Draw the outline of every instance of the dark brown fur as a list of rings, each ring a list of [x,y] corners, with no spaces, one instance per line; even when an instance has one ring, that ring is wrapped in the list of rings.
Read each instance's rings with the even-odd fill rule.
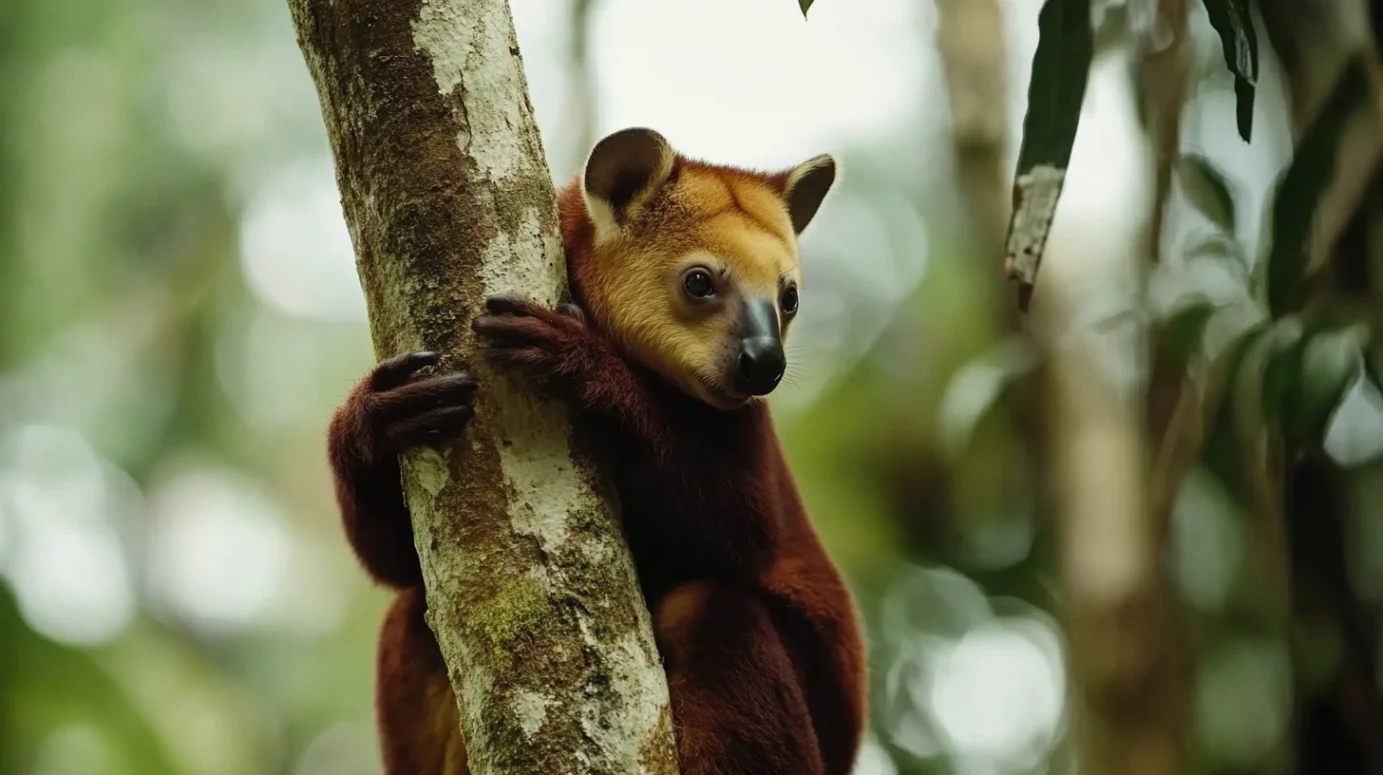
[[[492,299],[474,326],[492,360],[524,371],[569,400],[581,421],[620,465],[614,470],[631,547],[668,675],[683,775],[845,775],[852,767],[864,724],[864,652],[850,595],[811,527],[763,401],[726,411],[696,401],[620,351],[576,306],[550,311],[517,299]],[[330,456],[347,535],[365,567],[375,578],[400,590],[381,632],[378,666],[377,716],[388,775],[460,775],[466,771],[453,696],[434,640],[424,621],[419,569],[399,482],[398,450],[460,432],[469,416],[474,384],[463,374],[412,380],[415,370],[434,361],[424,353],[387,360],[361,382],[333,418],[329,434]],[[583,305],[594,233],[579,183],[563,189],[558,200],[574,299]],[[783,178],[700,164],[700,173],[754,177],[763,184],[782,186]]]

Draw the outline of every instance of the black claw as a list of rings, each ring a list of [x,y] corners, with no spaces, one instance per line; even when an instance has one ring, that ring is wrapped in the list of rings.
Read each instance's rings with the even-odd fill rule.
[[[386,389],[399,385],[420,369],[436,364],[438,359],[437,353],[430,351],[417,351],[402,354],[392,357],[378,364],[374,372],[373,384],[376,390]]]
[[[410,373],[427,366],[435,365],[438,360],[438,353],[431,351],[417,351],[403,354],[394,358],[389,361],[394,368],[401,370],[405,370]]]
[[[431,443],[446,437],[460,433],[474,414],[474,409],[470,404],[455,406],[449,406],[435,409],[405,420],[391,424],[386,432],[388,438],[395,449],[400,451],[420,444]]]
[[[468,405],[474,401],[478,386],[473,376],[466,372],[455,372],[404,385],[376,395],[376,400],[382,417],[386,422],[410,416],[416,417],[427,410],[439,406],[449,406]]]
[[[486,298],[486,309],[492,314],[500,315],[505,314],[526,314],[529,304],[525,299],[514,295],[498,295]]]

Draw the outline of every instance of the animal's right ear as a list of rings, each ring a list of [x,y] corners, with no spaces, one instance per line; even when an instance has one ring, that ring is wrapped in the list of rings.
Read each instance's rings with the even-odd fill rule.
[[[628,128],[607,136],[596,144],[585,165],[582,183],[587,208],[596,227],[597,238],[613,233],[627,225],[652,195],[658,191],[671,175],[675,160],[675,153],[662,135],[649,128]]]

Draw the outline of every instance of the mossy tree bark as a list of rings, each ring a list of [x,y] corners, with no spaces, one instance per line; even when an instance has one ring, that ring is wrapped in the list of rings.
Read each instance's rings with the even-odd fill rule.
[[[552,183],[532,111],[507,0],[289,0],[301,47],[318,90],[367,303],[375,348],[380,357],[424,349],[439,352],[443,368],[468,367],[481,382],[476,415],[464,437],[442,451],[417,451],[403,460],[404,482],[423,570],[430,626],[437,636],[456,693],[472,771],[479,775],[547,773],[675,773],[676,763],[666,684],[637,581],[608,491],[591,457],[574,443],[565,410],[474,358],[469,322],[489,295],[517,292],[551,305],[567,292]]]

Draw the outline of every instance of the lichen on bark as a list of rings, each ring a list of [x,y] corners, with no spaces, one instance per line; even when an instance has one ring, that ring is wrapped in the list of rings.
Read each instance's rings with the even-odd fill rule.
[[[552,304],[567,293],[553,189],[533,115],[507,0],[289,0],[301,47],[319,93],[379,357],[425,348],[439,352],[443,368],[469,367],[482,383],[475,417],[463,438],[444,450],[419,450],[404,457],[404,482],[425,582],[429,625],[437,635],[456,693],[472,771],[479,775],[519,773],[676,773],[676,762],[666,686],[649,621],[606,481],[577,441],[564,408],[471,356],[474,344],[468,324],[489,294],[518,292]]]

